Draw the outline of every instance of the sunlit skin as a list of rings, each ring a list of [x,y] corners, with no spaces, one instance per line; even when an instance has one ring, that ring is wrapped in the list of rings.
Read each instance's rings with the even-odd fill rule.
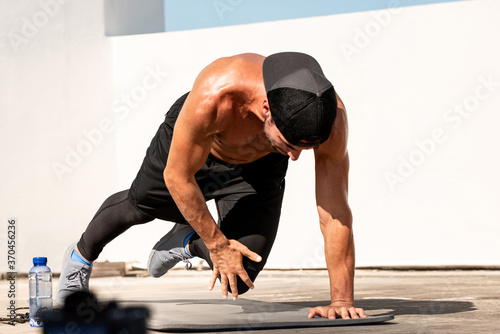
[[[273,122],[262,75],[262,63],[266,57],[256,54],[244,54],[216,60],[200,72],[182,108],[175,126],[164,176],[165,183],[183,216],[195,230],[208,248],[213,265],[213,269],[208,288],[212,290],[219,275],[223,297],[228,299],[228,289],[231,288],[233,300],[238,298],[236,284],[238,276],[250,289],[254,286],[242,264],[243,256],[259,263],[263,258],[237,241],[227,239],[208,210],[203,194],[196,182],[194,175],[203,165],[210,154],[223,161],[234,164],[246,164],[259,159],[270,153],[276,152],[289,156],[292,161],[297,160],[303,150],[313,149],[315,158],[316,190],[316,199],[321,229],[325,242],[326,263],[330,279],[330,304],[309,309],[308,317],[347,318],[365,317],[363,309],[354,307],[353,285],[354,275],[354,244],[352,232],[352,216],[347,200],[347,186],[349,163],[347,151],[347,119],[342,101],[338,98],[337,118],[330,136],[323,144],[309,147],[298,147],[290,144],[283,136]]]

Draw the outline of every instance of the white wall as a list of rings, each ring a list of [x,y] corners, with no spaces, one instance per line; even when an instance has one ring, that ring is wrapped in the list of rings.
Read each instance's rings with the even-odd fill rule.
[[[500,53],[495,34],[500,27],[495,18],[500,8],[494,1],[473,1],[404,8],[230,27],[113,39],[114,53],[123,56],[115,62],[117,82],[127,82],[131,75],[140,75],[146,66],[157,66],[169,74],[159,93],[138,107],[126,125],[120,127],[120,184],[125,188],[135,174],[143,154],[128,150],[134,145],[144,151],[162,115],[176,98],[189,89],[198,71],[217,57],[249,51],[266,54],[287,50],[305,51],[317,57],[347,106],[350,123],[350,148],[351,160],[350,199],[355,219],[358,265],[498,264],[499,246],[495,239],[499,232],[498,188],[500,179],[495,172],[499,166],[499,159],[492,153],[500,136],[491,129],[500,117],[492,112],[500,105],[500,86],[479,88],[480,99],[472,98],[483,80],[500,82],[500,72],[497,63]],[[321,236],[318,227],[313,194],[312,154],[305,154],[298,162],[291,163],[280,231],[269,262],[270,267],[324,267]],[[479,104],[463,107],[474,110],[460,124],[456,115],[448,113],[456,104],[473,103],[477,100]],[[399,156],[420,165],[401,170]],[[123,245],[132,243],[137,235],[131,232],[121,240]],[[416,141],[424,145],[425,152],[419,153]],[[434,134],[437,144],[428,143]],[[162,229],[166,232],[171,226],[163,224]]]
[[[500,134],[493,131],[500,118],[494,111],[500,106],[500,48],[498,40],[500,6],[497,1],[480,0],[422,6],[200,30],[109,38],[103,38],[102,3],[68,3],[32,38],[17,51],[5,40],[0,54],[3,72],[1,109],[2,117],[2,155],[10,161],[2,166],[2,219],[13,216],[19,219],[20,265],[26,269],[31,256],[48,255],[57,271],[65,245],[77,239],[102,201],[113,192],[128,188],[140,165],[146,149],[164,114],[175,99],[189,90],[196,75],[206,64],[221,56],[247,52],[266,54],[288,50],[307,52],[317,58],[346,104],[350,123],[350,200],[354,215],[358,265],[498,264],[499,243],[495,239],[500,233],[498,199],[500,161],[495,153]],[[312,154],[308,153],[290,165],[280,230],[268,263],[268,267],[324,267],[322,244],[314,202]],[[105,248],[100,260],[145,260],[153,243],[171,228],[171,223],[156,221],[130,230]],[[75,168],[59,177],[53,170],[54,161],[63,163],[68,150],[87,140],[82,131],[96,130],[108,118],[110,128]],[[33,15],[39,8],[8,1],[8,11],[2,11],[1,32],[21,31],[22,17]],[[44,243],[33,246],[37,235],[45,235]],[[461,107],[464,117],[452,111]]]
[[[500,159],[496,153],[500,136],[494,127],[500,119],[500,68],[498,64],[500,49],[496,34],[500,29],[499,21],[494,18],[500,13],[500,3],[493,1],[468,1],[463,2],[402,9],[382,33],[346,67],[351,85],[343,80],[338,84],[346,93],[346,102],[350,109],[352,166],[351,197],[357,223],[356,227],[360,264],[499,264],[500,246],[496,237],[500,235],[499,176]],[[435,136],[435,148],[428,144],[427,153],[422,155],[418,142],[429,142]],[[391,187],[387,179],[387,173],[399,174],[400,180]],[[400,158],[413,161],[411,168],[401,166]],[[461,109],[465,112],[463,117],[454,111]],[[483,84],[491,79],[495,84]],[[354,77],[358,85],[352,87]]]
[[[26,272],[32,265],[31,258],[35,256],[47,256],[53,270],[59,271],[63,252],[69,243],[78,238],[106,194],[116,189],[116,154],[114,133],[107,134],[100,140],[95,131],[103,118],[114,118],[110,105],[110,96],[112,80],[110,41],[104,37],[103,1],[84,2],[80,1],[24,1],[10,0],[0,2],[0,93],[0,134],[2,163],[0,167],[1,192],[0,201],[1,271],[5,271],[7,226],[7,218],[14,217],[18,218],[17,239],[18,270]],[[94,145],[85,137],[84,133],[94,133]],[[73,151],[83,152],[77,156]]]

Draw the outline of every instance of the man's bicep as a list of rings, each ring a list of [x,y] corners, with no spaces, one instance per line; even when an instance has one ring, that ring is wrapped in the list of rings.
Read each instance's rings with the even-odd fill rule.
[[[189,101],[189,97],[180,113],[175,126],[165,172],[187,177],[192,176],[202,167],[207,158],[211,148],[213,138],[213,134],[210,130],[211,116],[211,110],[200,109],[197,103],[196,99]]]
[[[339,106],[337,109],[337,115],[330,137],[314,151],[315,156],[316,176],[316,196],[319,210],[323,209],[335,216],[336,212],[349,211],[347,200],[348,179],[349,167],[349,158],[347,150],[348,132],[347,116],[344,105],[339,97]]]
[[[349,157],[347,151],[341,158],[325,157],[316,157],[316,198],[320,219],[323,214],[329,216],[334,219],[340,219],[350,212],[348,201],[348,185],[349,163]]]

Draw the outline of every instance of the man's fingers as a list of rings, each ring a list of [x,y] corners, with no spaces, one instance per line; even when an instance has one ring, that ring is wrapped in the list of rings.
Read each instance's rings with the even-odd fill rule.
[[[314,308],[310,308],[308,312],[308,318],[314,318],[316,316],[324,317],[328,316],[324,313],[322,308],[320,307],[316,307]]]
[[[246,246],[240,243],[239,251],[240,251],[242,255],[246,257],[255,262],[259,262],[262,261],[262,257],[256,253],[247,248]]]
[[[339,311],[336,312],[343,318],[341,319],[349,319],[351,318],[350,313],[347,307],[341,307]]]
[[[252,281],[245,270],[244,270],[238,274],[241,280],[251,289],[255,288],[254,287],[254,285]]]
[[[228,279],[226,275],[222,274],[221,275],[220,280],[221,284],[222,294],[223,298],[226,299],[228,298]]]
[[[356,308],[352,307],[348,309],[350,316],[351,319],[357,319],[359,318],[358,313]]]
[[[215,285],[215,283],[219,275],[219,273],[218,269],[214,268],[212,272],[212,274],[209,283],[209,288],[210,292],[214,287]]]
[[[237,281],[236,276],[232,275],[230,276],[229,277],[229,283],[231,290],[233,300],[237,300],[238,296]]]
[[[343,319],[351,319],[366,318],[367,316],[362,308],[349,307],[323,307],[318,307],[308,309],[308,318],[313,318],[316,316],[318,316],[330,319],[342,318]]]
[[[368,316],[365,313],[363,308],[356,308],[356,310],[358,314],[361,318],[365,318]]]
[[[327,314],[328,319],[336,319],[337,317],[338,314],[340,316],[338,317],[343,317],[342,310],[343,309],[338,310],[334,308],[329,308],[328,311],[328,316]],[[348,311],[346,310],[345,310],[346,312]]]
[[[254,287],[253,283],[245,269],[242,263],[242,257],[244,256],[255,262],[259,262],[262,261],[262,257],[256,253],[248,249],[246,246],[235,240],[229,240],[230,244],[230,247],[224,248],[219,252],[211,254],[211,256],[214,267],[211,278],[209,282],[209,290],[212,290],[215,285],[217,278],[219,278],[221,284],[222,296],[227,299],[229,289],[231,289],[232,296],[235,301],[238,297],[238,276],[249,288],[253,289]]]

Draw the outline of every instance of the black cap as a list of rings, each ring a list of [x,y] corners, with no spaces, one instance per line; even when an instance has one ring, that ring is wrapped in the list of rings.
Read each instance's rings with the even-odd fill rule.
[[[330,135],[336,117],[337,103],[335,91],[330,81],[325,77],[319,64],[314,58],[306,54],[294,52],[284,52],[268,56],[263,62],[263,77],[271,113],[277,127],[290,144],[305,147],[309,147],[326,141]]]

